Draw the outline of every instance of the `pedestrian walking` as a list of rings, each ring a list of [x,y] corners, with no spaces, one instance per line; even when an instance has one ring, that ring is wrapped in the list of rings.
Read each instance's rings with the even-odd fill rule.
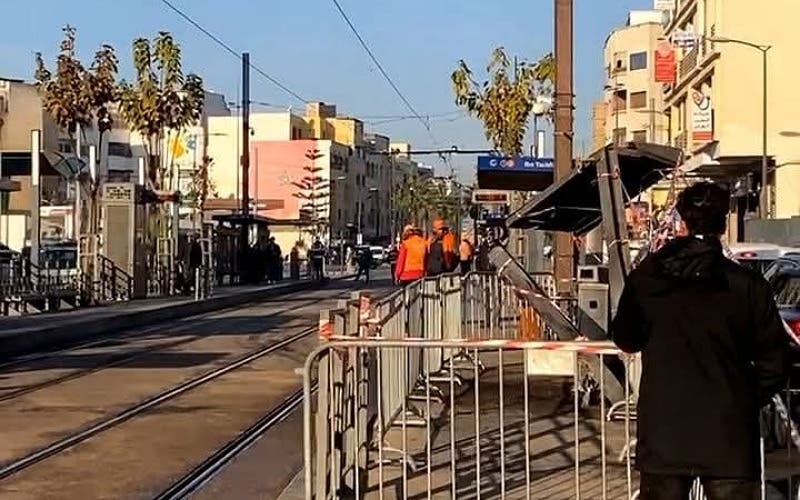
[[[361,247],[357,249],[357,256],[356,256],[358,268],[355,280],[360,280],[362,275],[364,276],[366,284],[370,282],[370,271],[372,264],[372,254],[369,247]]]
[[[403,240],[401,244],[394,270],[394,276],[397,283],[401,285],[405,285],[421,278],[425,276],[428,254],[428,246],[419,229],[412,225],[407,225],[403,231]]]
[[[445,222],[440,219],[436,219],[433,224],[433,234],[429,246],[426,275],[431,276],[437,276],[454,270],[456,265],[454,237],[450,232]]]
[[[685,189],[676,202],[683,236],[676,238],[648,257],[628,276],[611,329],[614,342],[626,353],[642,352],[643,367],[638,406],[638,435],[637,464],[641,472],[641,500],[686,500],[693,481],[699,477],[708,500],[754,500],[758,494],[761,469],[759,411],[786,384],[788,365],[789,341],[769,286],[761,276],[724,257],[721,237],[725,230],[730,193],[716,184],[703,182]]]
[[[472,263],[474,256],[474,249],[471,242],[467,238],[463,238],[459,246],[459,254],[460,270],[462,275],[468,274],[472,269]]]
[[[322,243],[319,239],[315,239],[311,246],[309,254],[312,266],[312,279],[319,281],[324,280],[324,271],[325,249]]]

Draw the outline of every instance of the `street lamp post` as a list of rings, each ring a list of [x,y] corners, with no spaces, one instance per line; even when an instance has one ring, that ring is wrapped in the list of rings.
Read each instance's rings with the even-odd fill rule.
[[[363,245],[362,226],[363,199],[359,197],[357,208],[357,235],[361,236],[362,240]],[[375,187],[368,188],[368,196],[371,196],[379,190]]]
[[[768,95],[768,52],[772,47],[768,45],[762,45],[743,40],[733,39],[725,37],[707,37],[706,40],[717,43],[730,43],[748,47],[760,51],[762,56],[762,147],[761,170],[761,186],[759,196],[759,217],[763,219],[769,218],[768,187],[768,157],[767,153],[768,147],[767,129],[768,109],[767,99]]]

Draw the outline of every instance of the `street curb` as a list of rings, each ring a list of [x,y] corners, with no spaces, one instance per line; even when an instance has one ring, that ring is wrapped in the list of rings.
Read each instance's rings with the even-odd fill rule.
[[[199,301],[188,300],[180,303],[163,305],[155,304],[150,308],[121,312],[117,314],[102,317],[74,318],[55,324],[51,323],[30,327],[23,327],[0,334],[0,361],[27,354],[54,350],[70,346],[82,341],[130,329],[151,326],[155,324],[189,317],[247,304],[284,294],[315,288],[320,283],[308,281],[298,281],[275,286],[222,296],[215,296]],[[323,289],[330,282],[348,279],[353,276],[344,276],[339,278],[333,278],[322,284]]]

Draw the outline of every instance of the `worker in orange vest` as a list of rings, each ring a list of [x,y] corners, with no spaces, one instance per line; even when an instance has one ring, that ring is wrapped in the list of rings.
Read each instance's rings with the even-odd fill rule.
[[[403,231],[403,241],[401,244],[395,267],[395,279],[398,284],[404,285],[424,277],[426,273],[428,254],[428,246],[419,229],[412,225],[407,225]]]
[[[433,235],[430,241],[428,250],[429,254],[427,273],[428,276],[435,276],[454,271],[458,263],[456,255],[456,238],[454,234],[450,232],[445,221],[441,219],[436,219],[433,224]]]

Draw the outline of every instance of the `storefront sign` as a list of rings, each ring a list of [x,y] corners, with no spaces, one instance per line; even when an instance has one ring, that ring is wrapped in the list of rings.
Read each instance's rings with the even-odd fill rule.
[[[692,107],[693,111],[692,118],[692,142],[707,142],[713,140],[713,111],[711,97],[700,91],[694,90],[692,93]]]
[[[676,78],[676,59],[674,50],[667,40],[659,42],[655,52],[655,81],[661,83],[674,83]]]
[[[473,204],[494,205],[505,205],[509,203],[510,199],[508,191],[490,190],[479,189],[473,191]]]
[[[676,30],[672,35],[672,42],[675,47],[680,48],[685,48],[689,49],[694,47],[698,41],[698,37],[692,28],[685,30]]]

